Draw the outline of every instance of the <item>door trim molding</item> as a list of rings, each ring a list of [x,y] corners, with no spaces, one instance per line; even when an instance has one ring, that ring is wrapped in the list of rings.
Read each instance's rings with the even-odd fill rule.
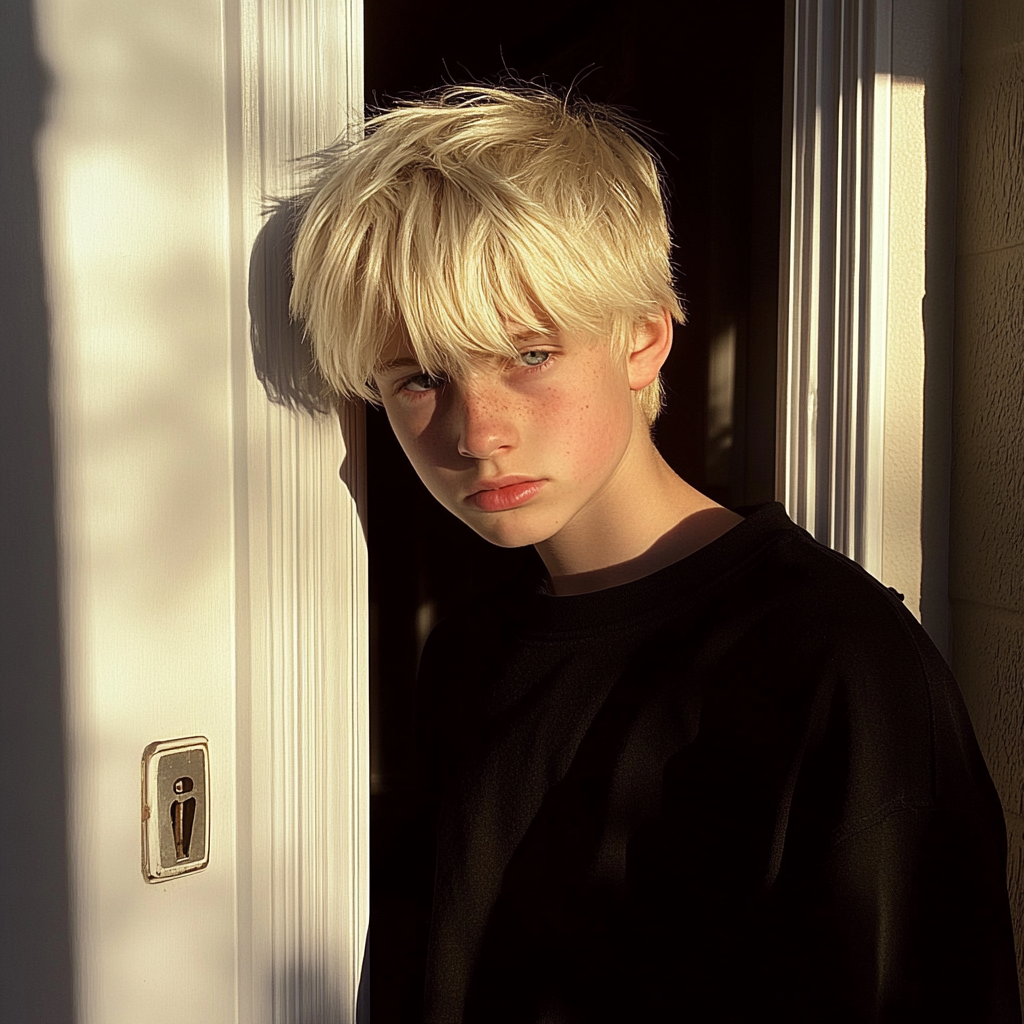
[[[822,542],[854,558],[877,577],[881,572],[889,209],[892,0],[788,0],[786,94],[782,204],[776,493],[793,518]]]
[[[296,158],[322,148],[362,123],[362,0],[236,0],[225,5],[225,61],[237,71],[238,94],[228,99],[229,174],[237,175],[241,202],[231,229],[234,267],[235,389],[237,451],[235,455],[238,824],[238,1020],[298,1024],[313,1020],[354,1020],[369,914],[368,596],[365,533],[365,456],[363,409],[347,404],[336,409],[302,392],[310,362],[308,348],[288,319],[290,225],[286,208],[266,220],[267,198],[293,195],[298,184]]]

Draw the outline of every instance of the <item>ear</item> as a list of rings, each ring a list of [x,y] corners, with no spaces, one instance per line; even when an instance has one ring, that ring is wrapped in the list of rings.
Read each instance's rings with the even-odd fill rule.
[[[646,321],[637,327],[634,334],[627,367],[630,387],[632,391],[640,391],[655,380],[670,352],[673,338],[673,323],[669,310],[663,309],[659,316]]]

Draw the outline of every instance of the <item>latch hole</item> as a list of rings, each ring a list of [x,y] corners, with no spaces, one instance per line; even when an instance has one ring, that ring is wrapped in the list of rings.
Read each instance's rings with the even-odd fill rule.
[[[192,839],[197,800],[193,797],[183,801],[174,801],[171,805],[170,811],[177,861],[188,859]]]

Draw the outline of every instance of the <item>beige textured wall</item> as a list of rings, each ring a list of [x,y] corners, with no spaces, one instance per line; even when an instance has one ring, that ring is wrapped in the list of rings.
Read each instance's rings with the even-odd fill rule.
[[[962,18],[962,88],[959,129],[959,168],[953,372],[953,447],[950,540],[951,648],[953,667],[964,692],[984,752],[1005,808],[1010,849],[1009,883],[1018,943],[1018,961],[1024,983],[1024,4],[1019,0],[964,0]]]

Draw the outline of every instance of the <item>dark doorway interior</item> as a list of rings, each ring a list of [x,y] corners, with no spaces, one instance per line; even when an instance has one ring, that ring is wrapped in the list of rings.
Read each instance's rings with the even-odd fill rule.
[[[509,74],[565,87],[574,82],[583,96],[625,107],[656,133],[669,182],[677,280],[688,314],[664,374],[669,402],[655,435],[667,461],[692,484],[729,508],[774,498],[775,417],[784,24],[784,0],[741,5],[677,0],[672,6],[652,0],[534,0],[480,14],[480,6],[460,0],[369,0],[365,7],[366,97],[371,105],[451,82],[486,81],[497,84]],[[425,841],[409,795],[415,784],[415,669],[428,630],[455,602],[517,573],[535,554],[493,548],[435,504],[405,461],[382,413],[368,410],[368,461],[371,628],[372,795],[371,800],[371,1005],[374,1024],[416,1021],[421,985],[415,969],[427,926],[415,894],[430,884],[428,861],[409,853]]]

